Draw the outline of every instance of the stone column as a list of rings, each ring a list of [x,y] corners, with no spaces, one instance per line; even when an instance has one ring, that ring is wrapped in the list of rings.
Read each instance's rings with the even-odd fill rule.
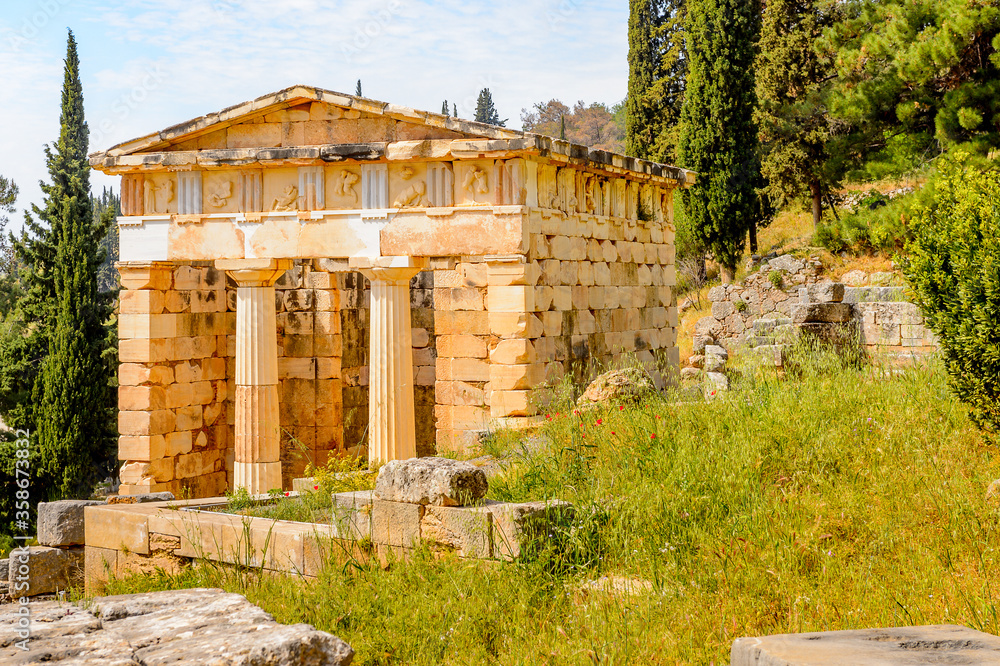
[[[383,258],[377,261],[396,265],[360,267],[361,272],[371,282],[370,325],[370,359],[368,443],[370,461],[404,460],[416,457],[412,337],[411,328],[410,281],[423,269],[408,258],[389,259]]]
[[[288,260],[216,260],[217,268],[225,271],[237,284],[236,360],[235,365],[235,454],[234,487],[247,489],[251,494],[263,494],[282,485],[280,454],[280,442],[275,295],[274,284],[293,263]]]

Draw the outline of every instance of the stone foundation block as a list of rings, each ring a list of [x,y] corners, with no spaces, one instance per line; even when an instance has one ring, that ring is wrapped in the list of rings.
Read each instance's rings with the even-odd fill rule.
[[[849,303],[811,303],[794,305],[791,311],[791,317],[794,324],[809,323],[842,323],[851,322],[853,315],[853,309]]]
[[[492,501],[485,501],[483,508],[491,514],[493,527],[492,539],[493,557],[500,559],[513,560],[520,556],[521,552],[532,540],[545,538],[549,527],[556,521],[569,519],[573,508],[571,504],[557,500],[545,502],[515,503],[503,503]]]
[[[359,492],[339,493],[333,495],[332,522],[334,529],[334,537],[357,540],[372,539],[372,523],[373,505],[375,500],[373,491],[357,491]]]
[[[810,285],[805,288],[807,295],[808,303],[841,303],[844,299],[845,289],[845,285],[841,283],[827,282]]]
[[[406,548],[411,548],[420,540],[420,524],[424,511],[424,506],[417,504],[412,504],[375,499],[372,504],[371,519],[372,538],[373,543]]]
[[[84,578],[84,552],[83,548],[63,549],[40,546],[33,546],[26,549],[14,549],[9,556],[9,574],[11,595],[15,597],[24,596],[30,597],[45,594],[52,594],[83,582]]]
[[[492,557],[492,514],[487,509],[480,507],[449,507],[427,506],[420,522],[420,533],[422,541],[431,542],[431,546],[455,552],[462,557],[486,559]]]
[[[59,547],[81,545],[85,544],[84,506],[102,505],[102,502],[89,500],[65,500],[53,502],[43,502],[38,504],[37,538],[41,546]]]

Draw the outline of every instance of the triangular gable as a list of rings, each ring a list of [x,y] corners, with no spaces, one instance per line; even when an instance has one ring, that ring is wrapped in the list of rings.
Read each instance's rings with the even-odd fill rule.
[[[171,127],[159,132],[118,145],[93,157],[115,157],[140,153],[221,149],[268,148],[339,144],[375,143],[432,139],[511,139],[526,136],[521,132],[310,87],[296,86]]]

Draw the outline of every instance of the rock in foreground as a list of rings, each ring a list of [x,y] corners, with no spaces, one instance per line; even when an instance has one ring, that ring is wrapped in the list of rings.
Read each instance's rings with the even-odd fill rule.
[[[731,666],[831,666],[844,664],[869,665],[968,664],[1000,664],[1000,638],[964,627],[952,625],[925,626],[804,633],[737,639],[731,649]]]
[[[477,467],[467,462],[434,457],[398,461],[391,461],[381,468],[376,482],[375,493],[376,498],[387,501],[411,504],[446,506],[466,506],[477,502],[483,498],[488,490],[488,483],[485,473]]]
[[[617,404],[626,403],[635,403],[656,390],[652,380],[644,370],[637,368],[625,368],[627,369],[613,371],[600,375],[590,384],[577,402],[581,407],[594,404],[609,403]]]
[[[86,608],[55,601],[31,604],[31,635],[27,653],[17,648],[18,604],[0,607],[0,663],[13,665],[66,662],[74,665],[131,666],[137,665],[158,666],[167,664],[229,666],[346,666],[353,661],[354,651],[341,639],[305,624],[280,625],[268,614],[239,595],[210,588],[97,598]]]

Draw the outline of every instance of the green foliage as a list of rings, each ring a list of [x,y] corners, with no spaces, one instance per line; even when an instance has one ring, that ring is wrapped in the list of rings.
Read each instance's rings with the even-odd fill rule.
[[[450,116],[451,114],[450,108],[447,100],[443,100],[441,114],[445,116]]]
[[[767,192],[778,207],[786,207],[808,192],[815,200],[814,211],[818,216],[823,191],[836,185],[836,175],[825,171],[828,164],[827,146],[834,128],[825,103],[826,92],[829,87],[830,66],[815,50],[814,43],[835,18],[831,10],[818,0],[772,0],[766,3],[763,15],[760,45],[756,61],[756,80],[759,103],[756,113],[763,150],[762,171],[767,181]]]
[[[778,270],[773,270],[768,273],[768,279],[771,285],[776,289],[783,289],[784,281],[782,272]]]
[[[808,363],[789,381],[765,374],[753,382],[736,381],[729,396],[708,404],[679,404],[674,396],[619,410],[616,405],[583,414],[551,412],[542,429],[503,449],[504,471],[490,482],[494,498],[522,500],[558,497],[578,506],[577,532],[562,537],[570,543],[512,564],[478,562],[416,550],[405,563],[333,559],[315,582],[269,574],[238,578],[220,567],[197,566],[175,577],[156,575],[113,581],[108,594],[178,587],[219,587],[244,594],[284,624],[305,622],[340,636],[355,648],[357,664],[726,664],[734,637],[879,626],[962,624],[994,634],[999,631],[994,573],[999,565],[1000,514],[982,496],[996,475],[995,452],[984,445],[949,390],[939,364],[887,374],[888,368],[853,369],[827,357]],[[620,580],[623,591],[609,593],[586,583],[603,578],[609,586]]]
[[[359,97],[363,97],[362,86],[362,84],[361,79],[358,79],[356,85],[355,96]]]
[[[951,388],[958,397],[969,406],[972,419],[983,431],[995,437],[1000,428],[1000,261],[1000,176],[995,169],[985,170],[964,167],[956,161],[949,161],[942,168],[942,176],[937,184],[933,204],[919,209],[913,224],[913,239],[908,248],[910,255],[904,265],[904,272],[928,326],[938,337]]]
[[[1000,38],[1000,5],[982,0],[850,0],[839,5],[844,15],[817,44],[834,65],[836,80],[829,102],[832,113],[851,128],[830,152],[849,166],[861,166],[872,156],[883,163],[906,162],[957,144],[968,144],[981,154],[1000,144],[1000,126],[995,122],[1000,112],[1000,56],[995,52]],[[894,137],[908,137],[900,145],[890,146]]]
[[[484,88],[480,93],[477,101],[477,105],[475,117],[476,122],[502,127],[506,126],[507,119],[501,120],[494,104],[491,92],[489,88]]]
[[[629,27],[629,80],[626,104],[625,147],[626,154],[659,162],[674,162],[678,124],[684,96],[687,62],[685,51],[685,0],[630,0]]]
[[[741,0],[690,0],[688,4],[687,26],[689,73],[682,114],[680,164],[699,173],[696,185],[682,192],[684,205],[700,244],[709,249],[721,264],[734,273],[751,225],[761,223],[766,213],[757,191],[762,185],[758,147],[758,132],[753,117],[756,100],[754,76],[755,45],[759,31],[760,4]]]

